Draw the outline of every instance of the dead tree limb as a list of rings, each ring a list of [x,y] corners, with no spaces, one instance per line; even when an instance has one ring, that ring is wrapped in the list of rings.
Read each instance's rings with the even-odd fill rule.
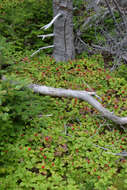
[[[60,16],[62,16],[61,12],[60,14],[59,12],[52,20],[50,23],[40,28],[46,30],[51,27]]]
[[[39,85],[35,84],[31,84],[27,86],[27,88],[32,89],[34,93],[38,93],[40,94],[47,95],[55,97],[64,97],[69,98],[67,97],[76,98],[83,100],[87,102],[91,105],[97,110],[101,113],[102,116],[108,119],[121,126],[127,124],[127,117],[121,117],[117,116],[112,112],[111,112],[102,106],[103,105],[99,102],[93,97],[91,96],[99,97],[96,94],[96,92],[92,92],[76,90],[66,89],[60,88],[56,88],[44,86]],[[5,81],[8,79],[4,76],[2,76],[2,80]],[[18,84],[17,82],[9,81],[13,84]]]
[[[108,0],[105,0],[107,6],[112,17],[114,21],[114,23],[119,34],[121,34],[121,31],[118,23],[117,22],[116,17],[115,19],[114,12],[113,13],[112,9]]]
[[[36,54],[42,50],[50,48],[53,48],[55,46],[53,45],[49,45],[51,46],[47,46],[39,48],[38,50],[34,52],[31,56],[32,57]]]
[[[56,88],[49,87],[45,86],[35,85],[37,84],[32,84],[27,87],[31,89],[36,93],[38,93],[51,96],[58,97],[68,97],[77,98],[83,100],[87,102],[95,108],[101,113],[101,115],[108,119],[113,121],[115,123],[120,125],[124,125],[127,124],[127,117],[121,117],[117,116],[102,106],[92,95],[94,95],[97,93],[93,92],[81,91],[68,89]]]
[[[46,29],[50,28],[59,17],[62,16],[62,13],[58,13],[51,21],[51,22],[44,26],[39,29],[41,29],[48,30]],[[54,48],[54,45],[50,45],[48,46],[42,47],[40,48],[31,55],[32,58],[35,54],[36,54],[42,50],[50,48]],[[42,41],[43,40],[47,37],[54,37],[54,33],[50,34],[44,35],[38,35],[38,37],[42,37]]]

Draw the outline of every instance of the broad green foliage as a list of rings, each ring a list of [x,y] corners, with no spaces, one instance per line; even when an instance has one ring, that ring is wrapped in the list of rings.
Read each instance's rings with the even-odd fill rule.
[[[45,32],[39,30],[41,26],[48,23],[52,17],[52,0],[0,0],[0,51],[1,55],[0,60],[1,64],[6,64],[0,72],[1,75],[6,75],[7,81],[0,81],[0,190],[94,190],[127,190],[127,162],[126,157],[116,156],[115,153],[119,153],[126,150],[127,142],[126,130],[121,129],[110,121],[106,121],[94,108],[87,103],[77,99],[71,98],[56,98],[35,94],[25,87],[32,82],[38,84],[43,85],[81,90],[90,90],[87,84],[101,97],[103,105],[116,114],[122,116],[127,116],[127,80],[126,65],[121,66],[119,70],[111,73],[109,69],[105,69],[102,57],[99,55],[88,57],[85,55],[76,60],[65,63],[56,63],[52,57],[46,56],[40,52],[39,58],[30,58],[31,53],[28,49],[36,49],[39,47],[53,42],[49,39],[43,42],[36,36]],[[90,35],[86,37],[88,41],[94,40],[93,36],[93,31],[89,30]],[[79,4],[74,0],[76,6],[80,7],[81,0]],[[109,19],[106,24],[111,23]],[[5,69],[6,65],[11,65]],[[53,31],[50,28],[49,32]],[[102,148],[107,148],[107,151]]]
[[[0,186],[2,190],[56,190],[108,190],[122,190],[127,189],[127,162],[125,158],[113,155],[113,153],[119,153],[126,150],[127,136],[124,130],[118,130],[118,127],[109,121],[106,122],[95,109],[86,103],[77,99],[57,98],[35,94],[25,88],[26,85],[31,82],[49,86],[75,89],[80,90],[90,90],[86,83],[90,85],[102,99],[102,104],[118,115],[124,116],[127,115],[127,85],[126,80],[116,73],[110,73],[109,69],[104,69],[103,61],[100,55],[92,56],[91,58],[87,57],[65,63],[56,63],[51,57],[42,55],[38,58],[20,57],[16,64],[12,65],[7,74],[8,78],[7,82],[2,82],[0,86],[0,110],[1,114],[0,123],[1,128],[0,139]],[[10,84],[9,80],[18,82],[16,84],[12,83]],[[109,149],[107,151],[102,149],[101,147]]]

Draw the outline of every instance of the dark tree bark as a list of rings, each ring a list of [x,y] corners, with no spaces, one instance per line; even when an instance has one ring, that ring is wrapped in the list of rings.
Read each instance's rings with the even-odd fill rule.
[[[54,45],[53,56],[57,62],[60,61],[66,61],[71,60],[75,58],[74,38],[73,33],[73,0],[53,0],[53,7],[54,17],[59,13],[63,14],[55,21],[54,26]]]

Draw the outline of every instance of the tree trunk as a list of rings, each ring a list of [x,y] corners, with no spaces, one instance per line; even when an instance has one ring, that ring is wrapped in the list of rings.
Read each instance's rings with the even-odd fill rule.
[[[74,38],[73,33],[73,0],[53,0],[53,7],[54,17],[59,13],[63,14],[55,21],[54,26],[54,47],[53,56],[57,62],[60,61],[66,61],[71,60],[75,58]]]

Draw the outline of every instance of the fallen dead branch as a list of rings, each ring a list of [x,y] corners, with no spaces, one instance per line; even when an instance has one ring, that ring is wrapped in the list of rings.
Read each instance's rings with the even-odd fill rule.
[[[40,94],[52,96],[57,97],[68,97],[77,98],[83,100],[87,102],[95,108],[101,113],[101,115],[108,119],[113,121],[115,123],[120,125],[124,125],[127,124],[127,117],[121,117],[117,116],[102,106],[103,105],[99,102],[93,97],[91,96],[96,96],[96,93],[94,92],[81,91],[68,89],[58,88],[54,88],[45,86],[35,85],[37,84],[32,84],[27,87],[31,89],[36,93],[40,93]]]
[[[95,92],[82,91],[76,90],[66,89],[60,88],[56,88],[44,86],[39,85],[35,84],[31,84],[27,86],[28,88],[33,90],[33,92],[45,95],[47,95],[55,97],[64,97],[69,98],[67,97],[76,98],[83,100],[87,102],[91,105],[97,110],[101,113],[101,115],[117,124],[121,125],[126,125],[127,123],[127,117],[121,117],[117,116],[112,112],[111,112],[107,109],[103,107],[101,103],[96,100],[93,96],[98,97]],[[2,80],[7,80],[3,75]],[[12,82],[10,82],[16,84],[18,83]]]

